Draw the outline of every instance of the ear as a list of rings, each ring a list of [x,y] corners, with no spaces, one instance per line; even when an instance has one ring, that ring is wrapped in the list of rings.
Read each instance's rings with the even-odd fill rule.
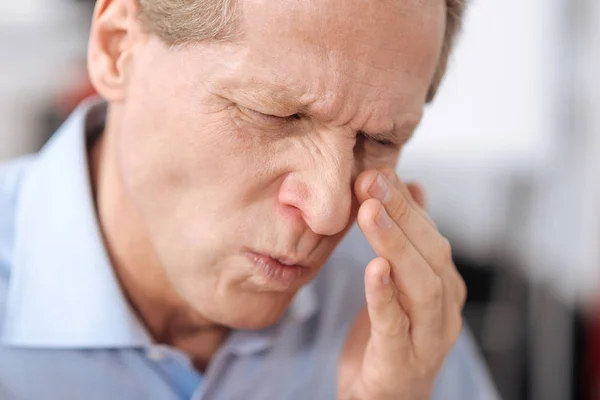
[[[95,7],[88,48],[88,70],[92,84],[98,93],[108,101],[117,101],[123,99],[126,91],[128,69],[135,45],[143,39],[143,34],[137,17],[138,13],[137,0],[98,0]]]

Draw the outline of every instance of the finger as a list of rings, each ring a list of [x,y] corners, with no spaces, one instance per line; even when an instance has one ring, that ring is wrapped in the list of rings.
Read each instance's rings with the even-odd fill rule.
[[[452,346],[458,338],[463,327],[462,312],[466,296],[466,286],[458,273],[446,282],[451,282],[449,291],[453,291],[455,293],[446,295],[448,299],[444,303],[444,330],[447,341],[448,349]]]
[[[391,344],[385,346],[396,346],[397,351],[407,346],[409,337],[410,325],[409,318],[405,311],[401,306],[397,299],[391,275],[391,267],[388,261],[383,258],[379,257],[372,260],[367,266],[365,273],[365,288],[367,305],[371,327],[372,336],[374,340],[385,341],[391,339]]]
[[[413,205],[414,201],[389,182],[381,172],[373,170],[360,176],[356,184],[356,194],[359,201],[363,202],[370,198],[374,198],[380,201],[385,207],[387,212],[404,233],[408,239],[439,276],[442,269],[452,265],[452,256],[449,242],[444,238],[430,221]]]
[[[402,230],[392,221],[379,201],[370,198],[362,204],[358,213],[358,224],[366,238],[378,256],[387,259],[391,266],[391,276],[397,290],[397,296],[399,304],[409,315],[413,340],[418,339],[419,343],[414,342],[415,346],[438,339],[443,325],[443,286],[440,278],[432,269],[421,255],[407,238]]]
[[[408,189],[406,191],[417,205],[422,208],[425,209],[426,202],[425,195],[423,188],[417,183],[413,182],[409,182],[405,184],[401,181],[396,172],[393,168],[383,168],[379,170],[387,179],[390,183],[398,189],[401,190],[404,188]]]
[[[461,313],[466,301],[467,293],[467,287],[462,277],[454,266],[446,270],[447,277],[442,278],[445,284],[445,292],[448,298],[447,302],[449,306],[454,307],[448,310],[453,311],[455,310]]]
[[[405,184],[402,182],[393,168],[382,168],[380,171],[392,185],[405,194],[410,203],[411,203],[428,222],[437,229],[436,225],[427,212],[425,208],[426,204],[426,199],[425,192],[419,184],[415,183],[409,183]]]
[[[406,184],[408,190],[412,198],[421,208],[425,209],[426,207],[426,203],[425,194],[423,189],[419,184],[412,182]],[[390,180],[388,176],[386,174],[386,179],[387,177],[389,181]]]
[[[425,196],[424,191],[421,186],[415,183],[410,183],[404,184],[397,175],[394,169],[390,168],[385,168],[380,171],[391,184],[403,194],[404,194],[411,205],[418,211],[420,215],[436,229],[438,228],[425,209]],[[413,189],[421,194],[415,193],[416,197],[421,196],[421,199],[416,199],[413,195]]]
[[[448,268],[442,268],[440,273],[447,275],[443,280],[447,287],[445,294],[451,303],[449,305],[453,307],[456,306],[460,313],[466,299],[466,285],[452,262],[452,267]],[[412,198],[423,210],[426,202],[423,189],[418,183],[407,183],[405,186],[401,181],[393,168],[385,168],[380,171],[392,185],[405,194],[408,192]],[[427,220],[432,222],[434,226],[433,222],[427,215]],[[406,191],[402,190],[406,187]]]
[[[408,187],[402,182],[393,169],[389,168],[385,168],[379,171],[377,170],[372,170],[364,172],[359,176],[355,183],[355,191],[359,202],[362,202],[369,198],[377,198],[381,200],[381,198],[370,193],[372,185],[374,184],[377,178],[377,171],[382,174],[389,184],[390,184],[403,194],[404,194],[409,204],[432,226],[437,229],[435,224],[426,211],[412,196]]]
[[[446,336],[452,344],[462,325],[461,312],[466,296],[466,288],[452,261],[452,256],[450,246],[447,240],[441,236],[433,224],[424,224],[423,215],[417,212],[421,207],[412,204],[408,188],[400,180],[392,170],[384,172],[393,174],[391,181],[395,183],[389,195],[381,197],[386,203],[386,209],[398,210],[402,205],[409,209],[408,215],[399,215],[407,220],[403,226],[400,221],[398,224],[411,242],[426,261],[440,278],[442,285],[442,324]],[[415,233],[419,227],[424,231],[423,237],[419,240],[419,235]],[[370,188],[367,184],[363,183],[363,187]],[[386,176],[387,183],[391,183]],[[390,256],[377,253],[385,257]],[[368,182],[367,178],[362,182]],[[396,219],[402,221],[402,217]]]
[[[460,276],[446,279],[444,300],[443,303],[443,334],[440,338],[440,346],[447,351],[453,347],[459,337],[463,327],[463,322],[462,313],[464,302],[464,297],[466,294],[465,286]]]

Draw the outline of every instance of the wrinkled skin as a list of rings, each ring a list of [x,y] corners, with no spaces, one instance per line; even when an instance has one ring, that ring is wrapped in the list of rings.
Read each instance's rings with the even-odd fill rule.
[[[171,48],[139,26],[135,0],[98,0],[89,47],[89,73],[98,92],[110,102],[105,134],[93,149],[91,166],[100,222],[115,270],[136,311],[156,338],[179,347],[196,357],[208,361],[222,339],[223,331],[208,339],[202,335],[207,327],[258,329],[274,323],[283,313],[298,289],[315,275],[355,220],[363,198],[352,187],[362,172],[376,168],[394,168],[402,148],[421,119],[424,103],[438,60],[443,39],[445,10],[443,1],[394,0],[304,1],[243,1],[239,39],[226,42],[202,42]],[[248,249],[310,267],[310,273],[288,284],[267,279],[244,255]]]

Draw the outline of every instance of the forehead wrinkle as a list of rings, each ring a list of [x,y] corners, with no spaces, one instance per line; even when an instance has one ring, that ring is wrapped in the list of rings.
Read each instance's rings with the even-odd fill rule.
[[[414,58],[412,52],[417,50],[410,47],[416,33],[429,18],[416,15],[412,12],[413,1],[404,2],[402,13],[393,7],[381,9],[368,0],[350,0],[350,5],[342,7],[336,6],[336,13],[318,13],[322,18],[312,18],[320,4],[334,2],[305,2],[292,0],[297,12],[272,15],[282,28],[277,34],[269,33],[276,43],[268,52],[263,45],[262,55],[267,59],[275,53],[278,65],[287,71],[279,79],[281,86],[288,90],[291,82],[284,82],[291,76],[298,78],[304,75],[302,93],[293,93],[294,99],[302,98],[300,106],[307,105],[310,114],[321,120],[337,125],[358,124],[357,116],[364,120],[363,109],[373,107],[365,105],[365,101],[378,102],[383,97],[399,96],[385,113],[398,114],[407,110],[407,95],[419,100],[418,91],[425,97],[427,82],[420,84],[430,78],[423,72],[422,60],[414,60],[410,64],[405,60]],[[292,49],[300,49],[314,56],[301,59],[293,56]],[[385,29],[381,27],[401,23],[404,30]],[[276,96],[268,95],[266,100],[278,102]],[[264,37],[257,37],[257,43],[264,43]],[[372,36],[374,40],[365,42],[365,36]],[[380,17],[374,26],[372,21],[376,15]],[[388,57],[394,53],[399,53],[397,57]],[[352,15],[357,18],[343,18]],[[396,34],[391,41],[390,34]],[[281,18],[285,20],[288,24],[283,24]],[[263,21],[264,15],[258,14]],[[383,4],[391,2],[382,0]],[[313,13],[307,12],[312,8]]]
[[[339,67],[334,60],[332,53],[334,53],[323,48],[322,57],[322,64],[325,68],[320,67],[319,76],[315,81],[315,85],[312,91],[312,100],[307,107],[307,111],[318,119],[324,122],[331,122],[336,120],[344,110],[349,89],[344,83],[344,79],[340,76],[344,74],[344,69]]]
[[[346,124],[353,118],[353,114],[356,114],[365,109],[367,104],[378,102],[385,96],[389,96],[394,87],[398,87],[400,83],[392,70],[380,66],[375,63],[347,52],[338,51],[334,52],[327,53],[327,65],[325,77],[323,84],[327,86],[322,96],[312,105],[312,113],[327,121],[343,120]]]
[[[243,84],[238,87],[236,91],[241,96],[269,110],[296,111],[305,107],[311,100],[304,90],[297,84],[290,82],[272,82],[265,79],[251,79],[250,83]]]
[[[339,125],[347,125],[355,118],[357,114],[361,114],[368,108],[367,104],[375,103],[383,96],[380,92],[378,82],[368,79],[369,73],[368,69],[360,68],[354,63],[348,64],[344,64],[344,68],[335,68],[337,63],[330,58],[329,63],[331,66],[324,82],[329,87],[325,89],[324,93],[312,106],[312,113],[318,116],[323,120],[329,122],[335,122]],[[360,74],[356,71],[360,69]],[[377,79],[380,81],[385,79]]]
[[[350,73],[343,69],[336,72],[333,77],[326,80],[330,88],[311,107],[311,115],[320,120],[338,127],[347,126],[351,132],[363,131],[372,135],[386,136],[393,142],[400,144],[406,142],[419,122],[423,111],[421,103],[408,104],[413,102],[406,98],[400,93],[393,94],[394,90],[382,90],[379,84],[365,79],[368,75],[369,70],[360,68],[363,79],[356,81],[356,76],[349,79],[343,78]],[[381,74],[381,80],[390,81],[385,79],[385,75]],[[344,81],[349,83],[343,85]]]
[[[311,115],[324,122],[333,122],[339,119],[344,110],[347,103],[344,99],[347,95],[330,89],[325,91],[323,95],[319,96],[310,106],[308,110]]]
[[[243,66],[249,75],[242,81],[237,83],[237,90],[244,90],[245,96],[261,102],[266,106],[284,108],[298,112],[304,112],[327,95],[325,91],[325,82],[329,80],[329,71],[326,58],[327,53],[324,48],[320,49],[314,45],[309,46],[305,44],[302,53],[307,55],[305,64],[298,61],[291,63],[287,63],[288,59],[278,64],[278,68],[271,68],[270,73],[266,74],[256,65],[263,65],[267,55],[261,51],[255,52],[244,60]],[[316,56],[318,62],[313,61]]]

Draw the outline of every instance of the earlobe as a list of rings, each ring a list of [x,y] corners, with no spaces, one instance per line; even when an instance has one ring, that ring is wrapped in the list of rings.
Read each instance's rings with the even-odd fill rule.
[[[95,8],[88,49],[88,70],[91,81],[98,93],[108,101],[117,101],[123,99],[126,88],[129,62],[132,54],[133,45],[137,34],[137,5],[135,0],[98,0]]]

